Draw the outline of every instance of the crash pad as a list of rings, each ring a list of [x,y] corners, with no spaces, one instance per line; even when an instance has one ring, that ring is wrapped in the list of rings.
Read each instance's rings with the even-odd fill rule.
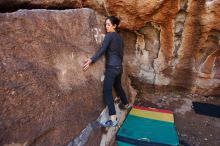
[[[116,139],[119,146],[136,146],[134,145],[143,146],[175,146],[179,145],[179,142],[174,122],[174,116],[172,111],[152,108],[148,108],[137,106],[133,106],[122,125],[117,133]]]

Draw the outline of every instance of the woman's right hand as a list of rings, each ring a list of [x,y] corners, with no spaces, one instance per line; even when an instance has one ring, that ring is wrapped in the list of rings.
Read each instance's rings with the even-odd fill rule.
[[[85,60],[83,68],[84,71],[87,70],[92,62],[93,61],[89,58]]]

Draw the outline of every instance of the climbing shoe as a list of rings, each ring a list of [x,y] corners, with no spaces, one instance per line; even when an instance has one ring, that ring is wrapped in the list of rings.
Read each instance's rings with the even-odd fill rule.
[[[119,106],[119,108],[124,110],[129,109],[133,106],[131,104],[127,104],[125,105],[122,103],[120,103]]]
[[[101,127],[116,127],[118,125],[118,121],[117,120],[113,121],[111,120],[107,120],[109,121],[103,122],[100,123]]]

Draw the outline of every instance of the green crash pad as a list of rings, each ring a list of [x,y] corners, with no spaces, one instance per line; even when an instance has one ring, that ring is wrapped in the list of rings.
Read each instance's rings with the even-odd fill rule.
[[[174,118],[173,113],[172,111],[156,109],[154,108],[147,108],[135,106],[133,106],[131,110],[127,116],[124,122],[117,133],[116,139],[119,146],[178,146],[179,142],[177,134],[174,123]]]

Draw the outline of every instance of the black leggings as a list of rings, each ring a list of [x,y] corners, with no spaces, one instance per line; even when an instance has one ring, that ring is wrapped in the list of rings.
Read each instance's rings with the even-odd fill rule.
[[[124,91],[121,85],[121,79],[123,71],[123,70],[122,66],[108,66],[106,67],[104,83],[103,88],[103,92],[105,99],[107,105],[109,110],[109,115],[115,115],[116,113],[114,103],[112,92],[112,88],[114,85],[115,90],[117,94],[117,96],[119,96],[121,100],[124,105],[128,104],[128,101]]]

